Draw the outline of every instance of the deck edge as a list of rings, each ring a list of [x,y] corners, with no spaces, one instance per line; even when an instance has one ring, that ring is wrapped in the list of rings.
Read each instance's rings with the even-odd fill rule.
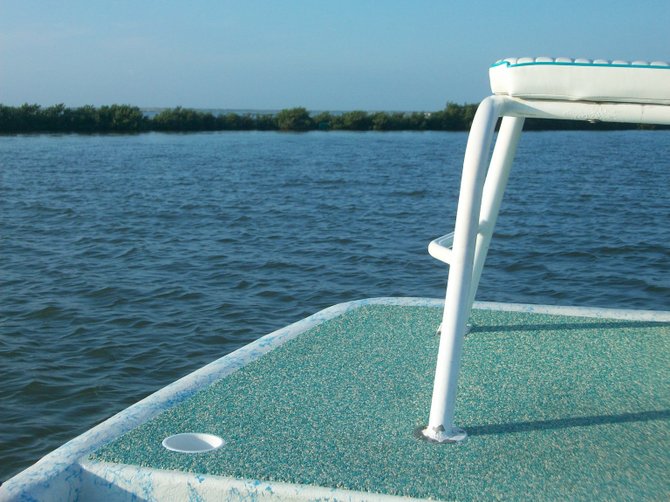
[[[278,501],[276,500],[371,502],[409,502],[421,500],[414,498],[316,486],[252,479],[238,479],[213,475],[202,475],[190,472],[161,470],[150,468],[93,461],[82,462],[82,479],[81,499],[92,500],[103,498],[108,502],[123,501],[133,498],[141,500],[190,500],[207,501],[230,500],[257,500]]]

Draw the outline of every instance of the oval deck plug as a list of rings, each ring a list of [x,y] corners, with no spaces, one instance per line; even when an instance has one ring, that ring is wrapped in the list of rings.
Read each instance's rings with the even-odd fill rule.
[[[162,441],[162,445],[169,450],[182,453],[201,453],[211,451],[219,448],[224,444],[224,440],[217,436],[211,434],[201,433],[180,433],[166,438]]]

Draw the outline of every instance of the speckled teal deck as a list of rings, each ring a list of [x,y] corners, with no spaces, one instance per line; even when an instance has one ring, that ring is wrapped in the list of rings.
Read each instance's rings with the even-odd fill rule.
[[[438,339],[435,334],[442,310],[436,308],[372,305],[356,309],[312,329],[94,453],[90,459],[232,477],[314,485],[405,496],[443,499],[668,500],[670,492],[670,323],[632,322],[493,311],[474,311],[474,331],[465,340],[456,423],[467,430],[470,438],[461,445],[436,445],[415,438],[414,430],[427,422]],[[188,455],[165,451],[160,443],[165,436],[186,431],[210,432],[225,438],[227,445],[211,454]]]

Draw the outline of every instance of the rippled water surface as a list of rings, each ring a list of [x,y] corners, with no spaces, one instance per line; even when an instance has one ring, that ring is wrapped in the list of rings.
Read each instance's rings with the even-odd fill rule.
[[[0,444],[0,480],[5,479],[57,446],[159,388],[258,337],[336,303],[373,296],[443,296],[448,269],[427,255],[427,242],[452,230],[466,134],[456,133],[324,133],[292,134],[242,132],[186,135],[148,134],[133,136],[33,136],[0,138]],[[646,132],[527,133],[523,135],[478,297],[484,300],[670,310],[670,131]]]

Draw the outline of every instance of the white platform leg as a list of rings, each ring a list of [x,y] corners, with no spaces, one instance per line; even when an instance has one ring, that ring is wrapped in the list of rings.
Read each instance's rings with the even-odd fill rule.
[[[496,223],[504,193],[510,174],[512,165],[525,119],[516,117],[503,117],[502,123],[499,130],[483,190],[479,226],[479,233],[477,237],[474,260],[472,283],[470,289],[467,318],[469,318],[474,301]]]
[[[453,442],[465,439],[466,433],[453,425],[454,410],[463,339],[469,310],[470,289],[473,276],[473,266],[483,188],[489,162],[489,152],[501,103],[496,97],[490,97],[482,101],[475,116],[466,148],[456,220],[451,264],[449,274],[434,384],[429,423],[423,434],[427,439],[440,442]]]

